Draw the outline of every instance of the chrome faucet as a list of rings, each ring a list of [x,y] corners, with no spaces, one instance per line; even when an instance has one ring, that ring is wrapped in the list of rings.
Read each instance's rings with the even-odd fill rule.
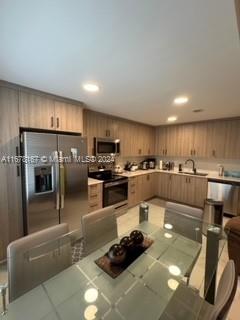
[[[188,162],[192,162],[192,169],[194,174],[198,173],[197,172],[197,170],[195,166],[195,161],[192,159],[187,159],[185,162],[186,165]]]

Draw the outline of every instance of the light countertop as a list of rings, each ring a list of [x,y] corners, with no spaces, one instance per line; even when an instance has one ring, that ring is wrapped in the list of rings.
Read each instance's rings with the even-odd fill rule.
[[[91,178],[88,178],[88,186],[90,186],[95,184],[99,184],[103,183],[103,181]]]
[[[210,171],[198,170],[199,173],[208,173],[207,176],[202,176],[192,175],[181,173],[179,173],[177,169],[169,171],[167,170],[153,169],[149,169],[147,170],[138,170],[133,172],[129,171],[125,171],[120,175],[128,177],[133,177],[145,174],[149,174],[157,172],[169,174],[175,174],[187,176],[192,176],[210,180],[212,179],[215,180],[219,180],[217,181],[224,183],[224,182],[235,183],[239,183],[240,185],[240,178],[232,177],[219,176],[217,171]]]
[[[212,180],[216,180],[223,183],[235,183],[240,184],[240,178],[232,177],[219,176],[217,171],[210,171],[198,170],[198,172],[203,173],[208,173],[207,176],[189,175],[190,174],[179,173],[177,169],[177,168],[174,170],[169,171],[167,170],[153,169],[143,170],[139,170],[131,172],[132,171],[125,171],[119,175],[126,177],[130,177],[129,178],[145,174],[149,174],[159,172],[159,173],[174,174],[186,176],[192,176],[204,179]],[[88,178],[88,186],[96,184],[103,183],[103,181],[91,178]]]

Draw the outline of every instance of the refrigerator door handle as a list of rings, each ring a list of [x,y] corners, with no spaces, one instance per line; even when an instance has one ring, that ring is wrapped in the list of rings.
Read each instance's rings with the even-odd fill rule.
[[[61,204],[60,208],[62,209],[64,208],[64,204],[65,188],[65,170],[63,162],[63,152],[61,151],[59,151],[60,165],[60,179],[59,177],[60,185],[60,194]]]
[[[58,151],[54,151],[53,154],[54,152],[54,156],[55,172],[55,178],[56,194],[56,209],[59,210],[60,208],[60,198],[59,181],[59,158]]]

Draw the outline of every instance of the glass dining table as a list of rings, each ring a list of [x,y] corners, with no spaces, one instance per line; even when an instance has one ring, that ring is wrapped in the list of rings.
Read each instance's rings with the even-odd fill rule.
[[[42,281],[39,285],[19,297],[7,305],[7,313],[0,316],[0,320],[90,320],[94,319],[119,320],[149,320],[198,319],[201,311],[207,304],[210,308],[214,298],[216,283],[217,267],[226,243],[227,236],[222,227],[202,222],[207,235],[202,235],[202,241],[196,241],[177,232],[172,224],[167,223],[161,226],[148,221],[141,221],[135,225],[133,229],[141,231],[143,235],[154,241],[149,247],[117,277],[113,278],[97,265],[95,261],[107,253],[110,247],[114,244],[119,243],[124,234],[97,249],[46,281]],[[72,232],[52,241],[30,249],[25,255],[30,263],[35,261],[34,257],[40,256],[44,252],[56,252],[56,245],[60,251],[82,240],[78,232]],[[36,265],[31,268],[29,274],[33,273],[37,274]],[[191,282],[186,277],[187,273],[191,275]],[[129,235],[132,230],[129,230],[125,235]],[[21,277],[28,277],[24,273]]]

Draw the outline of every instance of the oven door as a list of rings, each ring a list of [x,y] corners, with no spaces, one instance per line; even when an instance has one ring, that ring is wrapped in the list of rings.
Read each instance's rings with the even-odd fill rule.
[[[126,202],[128,198],[128,179],[123,179],[125,180],[122,180],[114,182],[108,182],[104,183],[103,188],[103,207],[105,207],[113,205],[124,202],[125,201]]]
[[[118,139],[100,138],[95,138],[94,141],[95,156],[104,155],[118,155],[120,152],[120,140]]]

